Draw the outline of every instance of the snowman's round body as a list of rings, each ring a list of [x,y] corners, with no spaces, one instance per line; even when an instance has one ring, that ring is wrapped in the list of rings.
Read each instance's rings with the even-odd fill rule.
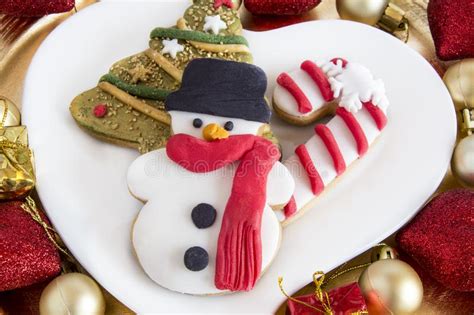
[[[138,158],[132,165],[129,172],[129,185],[133,195],[142,200],[149,200],[139,213],[133,228],[133,244],[137,256],[144,270],[154,281],[163,286],[174,291],[193,294],[215,294],[223,291],[217,289],[214,284],[216,249],[222,219],[226,204],[231,192],[233,175],[236,169],[236,163],[208,173],[195,173],[185,170],[167,157],[166,151],[162,149],[148,153]],[[266,205],[263,212],[261,233],[262,241],[262,271],[266,268],[271,262],[278,250],[281,230],[279,221],[270,206]],[[198,271],[191,271],[184,265],[183,258],[187,249],[197,246],[205,249],[209,255],[209,264],[205,269]],[[193,208],[203,203],[213,206],[217,213],[216,220],[209,228],[198,228],[193,221],[191,214]],[[275,167],[275,172],[283,165]]]

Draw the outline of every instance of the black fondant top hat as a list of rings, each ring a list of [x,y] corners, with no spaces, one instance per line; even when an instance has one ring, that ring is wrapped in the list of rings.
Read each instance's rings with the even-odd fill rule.
[[[270,118],[271,112],[264,98],[267,81],[265,73],[258,67],[250,64],[216,59],[203,58],[191,61],[184,71],[181,88],[168,96],[165,103],[167,112],[173,110],[191,112],[256,121],[268,123]]]

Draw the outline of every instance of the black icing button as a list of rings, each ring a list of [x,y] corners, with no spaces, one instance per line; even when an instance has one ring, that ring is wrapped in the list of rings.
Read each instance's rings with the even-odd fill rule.
[[[197,228],[202,229],[212,226],[216,219],[217,213],[216,209],[211,205],[206,203],[201,203],[199,204],[193,208],[191,215],[193,222]]]
[[[190,248],[185,252],[184,257],[184,263],[187,269],[191,270],[192,271],[200,271],[206,268],[209,262],[209,256],[206,250],[201,247],[197,246],[195,246]]]

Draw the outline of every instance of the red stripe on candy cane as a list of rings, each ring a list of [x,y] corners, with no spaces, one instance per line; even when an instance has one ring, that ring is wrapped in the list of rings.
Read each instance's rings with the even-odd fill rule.
[[[292,196],[288,203],[284,208],[284,212],[285,218],[288,218],[295,214],[297,212],[297,208],[296,203],[294,196]]]
[[[303,114],[311,111],[313,107],[308,99],[304,93],[300,88],[294,81],[287,73],[281,73],[277,79],[277,83],[288,91],[293,97],[296,101],[298,105],[298,111]]]
[[[368,142],[364,132],[359,123],[353,114],[340,106],[336,111],[336,115],[342,118],[345,123],[347,127],[351,132],[356,142],[359,156],[363,155],[367,152],[368,148]]]
[[[302,165],[305,170],[307,175],[309,178],[312,191],[315,196],[322,192],[324,188],[324,184],[310,157],[306,147],[303,143],[295,149],[295,153],[298,157]]]
[[[334,97],[329,81],[322,70],[314,63],[309,60],[305,60],[300,66],[301,69],[307,73],[316,84],[319,89],[324,100],[328,102],[333,100]]]
[[[385,114],[379,107],[375,105],[370,102],[367,102],[363,103],[364,106],[370,114],[377,126],[379,130],[383,130],[387,123],[387,118]]]
[[[344,162],[343,156],[335,139],[330,129],[326,125],[320,124],[315,126],[315,132],[321,139],[325,145],[332,158],[333,162],[337,175],[341,174],[345,171],[346,167],[345,160]]]

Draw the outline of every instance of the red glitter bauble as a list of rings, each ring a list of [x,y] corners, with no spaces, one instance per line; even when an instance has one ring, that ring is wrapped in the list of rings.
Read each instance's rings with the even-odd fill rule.
[[[35,16],[42,16],[53,13],[57,13],[69,11],[75,6],[75,0],[7,0],[0,0],[0,13],[7,15],[18,16],[30,17]]]
[[[21,207],[23,203],[19,201],[0,202],[0,291],[4,291],[18,288],[26,286],[46,280],[60,273],[61,269],[61,261],[58,253],[53,243],[51,242],[43,228]],[[43,220],[46,220],[43,214]]]
[[[430,0],[427,9],[429,25],[435,45],[437,56],[443,60],[450,60],[474,57],[474,0]]]
[[[94,116],[98,118],[103,118],[107,114],[108,110],[106,105],[104,104],[98,104],[94,107],[93,112]]]
[[[397,240],[401,249],[419,263],[421,267],[435,279],[447,287],[459,291],[474,291],[474,260],[472,254],[472,246],[474,239],[474,191],[467,189],[456,189],[442,193],[429,202],[413,220],[397,234]]]
[[[248,11],[256,15],[298,15],[306,12],[312,9],[318,5],[322,0],[244,0],[244,4]]]

